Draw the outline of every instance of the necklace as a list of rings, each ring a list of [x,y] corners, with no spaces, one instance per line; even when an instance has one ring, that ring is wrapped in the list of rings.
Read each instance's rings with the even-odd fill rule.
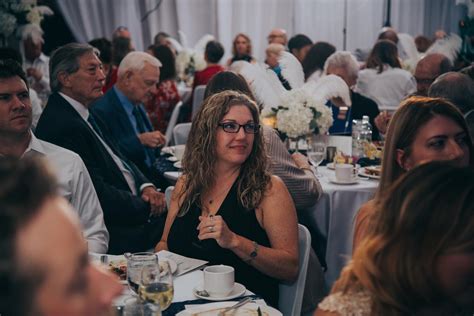
[[[208,202],[211,206],[212,205],[214,201],[218,198],[220,198],[223,194],[228,192],[229,191],[231,186],[229,187],[225,187],[224,190],[223,190],[217,194],[213,197],[208,200]]]

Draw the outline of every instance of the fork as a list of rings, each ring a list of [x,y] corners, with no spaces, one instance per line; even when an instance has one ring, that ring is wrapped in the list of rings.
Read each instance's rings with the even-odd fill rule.
[[[237,303],[236,304],[231,306],[224,309],[218,313],[218,316],[224,316],[226,312],[230,311],[234,309],[236,309],[246,304],[252,300],[252,298],[251,297],[247,297],[241,300]]]

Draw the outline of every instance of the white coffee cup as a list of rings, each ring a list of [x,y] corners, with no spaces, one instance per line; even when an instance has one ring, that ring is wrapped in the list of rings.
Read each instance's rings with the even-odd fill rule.
[[[174,147],[174,155],[179,161],[183,158],[185,150],[185,145],[177,145],[175,146]]]
[[[224,297],[230,294],[234,287],[234,268],[230,266],[222,265],[215,265],[204,268],[204,289],[208,292],[210,296],[215,297]]]
[[[335,172],[336,180],[343,182],[349,182],[355,180],[357,176],[358,168],[354,166],[351,164],[335,164]]]

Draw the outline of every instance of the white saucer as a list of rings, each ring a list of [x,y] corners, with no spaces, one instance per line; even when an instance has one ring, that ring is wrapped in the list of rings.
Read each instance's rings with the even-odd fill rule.
[[[197,294],[197,291],[201,291],[203,290],[203,286],[202,285],[198,286],[193,289],[193,293],[196,297],[207,300],[214,301],[224,301],[236,298],[241,296],[245,293],[246,289],[244,285],[241,284],[236,282],[232,291],[227,296],[219,297],[208,296],[204,296]]]
[[[182,167],[181,161],[178,161],[174,163],[173,166],[179,169],[183,168]]]
[[[331,163],[327,163],[326,166],[327,168],[331,170],[335,170],[335,166],[333,162],[329,162]],[[355,166],[360,169],[362,167],[358,164],[355,165]]]
[[[178,160],[175,156],[171,156],[167,158],[168,161],[173,162],[177,162]]]
[[[329,181],[332,183],[342,185],[349,185],[356,184],[360,181],[359,180],[357,177],[352,179],[348,181],[341,181],[337,179],[334,177],[329,177]]]

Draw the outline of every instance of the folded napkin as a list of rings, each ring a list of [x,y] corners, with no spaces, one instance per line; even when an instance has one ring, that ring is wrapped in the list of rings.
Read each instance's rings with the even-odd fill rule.
[[[219,312],[228,307],[235,305],[239,301],[227,301],[225,302],[221,302],[211,303],[199,305],[186,305],[185,308],[187,308],[176,315],[178,316],[213,316],[218,315]],[[274,309],[269,307],[265,304],[264,300],[255,300],[257,301],[250,302],[240,307],[236,310],[229,311],[228,314],[234,316],[253,315],[258,316],[258,308],[260,308],[262,315],[267,316],[275,316],[282,314]]]

